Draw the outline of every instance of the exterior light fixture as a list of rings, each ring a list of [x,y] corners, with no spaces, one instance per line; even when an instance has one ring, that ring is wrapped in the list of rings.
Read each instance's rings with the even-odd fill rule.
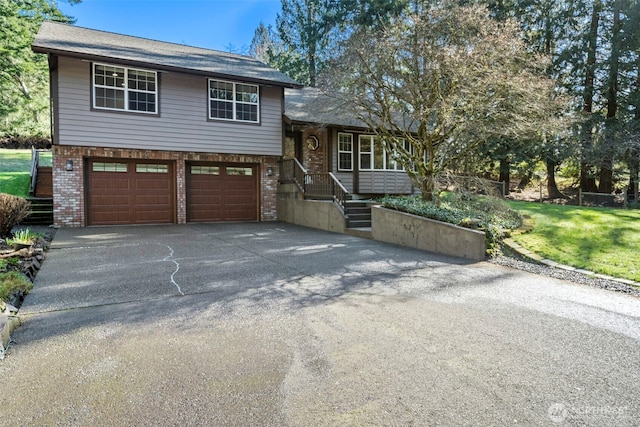
[[[73,161],[72,159],[68,159],[66,162],[65,166],[65,170],[68,171],[73,171]]]
[[[267,170],[267,176],[272,176],[274,175],[274,171],[273,167],[268,167]]]

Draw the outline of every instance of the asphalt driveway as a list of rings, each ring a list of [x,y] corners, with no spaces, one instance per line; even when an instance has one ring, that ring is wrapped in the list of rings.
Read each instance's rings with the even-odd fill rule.
[[[484,263],[474,263],[357,238],[278,223],[258,223],[59,229],[33,290],[19,311],[25,322],[14,334],[14,342],[0,368],[4,385],[0,407],[0,425],[463,425],[637,425],[640,412],[640,299],[547,278]]]

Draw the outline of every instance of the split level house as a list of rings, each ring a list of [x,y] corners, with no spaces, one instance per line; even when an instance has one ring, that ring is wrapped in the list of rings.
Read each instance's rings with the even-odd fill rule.
[[[97,225],[277,220],[278,185],[285,182],[296,182],[303,197],[334,198],[343,208],[346,201],[381,194],[412,193],[413,188],[407,175],[384,151],[382,144],[363,125],[319,101],[321,96],[315,89],[305,88],[285,75],[250,57],[82,28],[62,23],[44,22],[31,48],[48,56],[52,110],[54,223],[66,227]]]

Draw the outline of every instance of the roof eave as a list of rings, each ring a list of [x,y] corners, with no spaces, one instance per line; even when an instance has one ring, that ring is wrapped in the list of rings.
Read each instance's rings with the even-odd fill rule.
[[[87,54],[42,46],[34,43],[31,47],[33,52],[38,53],[70,57],[90,61],[101,61],[130,66],[149,68],[156,70],[168,72],[177,72],[208,77],[215,77],[264,85],[268,85],[293,89],[299,89],[305,86],[298,83],[291,83],[274,80],[254,78],[232,74],[208,72],[208,71],[184,67],[169,66],[152,62],[131,60],[107,56]]]

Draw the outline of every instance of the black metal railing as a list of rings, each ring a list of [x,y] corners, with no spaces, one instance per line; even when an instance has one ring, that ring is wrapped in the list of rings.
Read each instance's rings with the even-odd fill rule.
[[[304,193],[306,198],[325,199],[334,201],[344,210],[345,203],[348,198],[349,193],[345,188],[332,173],[320,173],[318,174],[306,174],[304,180]]]
[[[36,192],[35,191],[37,180],[37,176],[39,161],[39,152],[36,148],[32,146],[31,167],[30,174],[31,178],[29,194],[32,195]]]
[[[307,173],[306,169],[300,164],[298,160],[294,158],[295,159],[288,159],[280,161],[280,183],[295,183],[304,193],[304,185],[305,177]]]
[[[303,193],[305,198],[329,200],[335,201],[344,211],[345,203],[349,198],[349,193],[333,173],[319,173],[311,174],[301,165],[297,159],[288,159],[280,161],[280,183],[295,183]]]
[[[350,198],[349,193],[347,190],[333,173],[329,173],[332,179],[333,186],[332,190],[334,199],[342,209],[344,213],[346,202]]]

